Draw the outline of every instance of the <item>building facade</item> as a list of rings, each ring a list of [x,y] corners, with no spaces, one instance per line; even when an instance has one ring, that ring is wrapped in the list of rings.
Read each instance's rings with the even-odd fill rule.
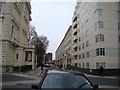
[[[100,68],[102,65],[105,69],[118,70],[120,67],[119,68],[120,47],[119,49],[120,43],[120,20],[119,22],[120,14],[120,10],[119,8],[120,6],[118,2],[84,2],[80,1],[82,2],[77,2],[73,16],[72,21],[72,47],[71,45],[72,51],[72,66],[75,66],[79,68],[87,69],[91,70]],[[58,55],[56,55],[56,58],[58,58]],[[61,51],[64,49],[60,50]],[[59,51],[58,52],[59,54]]]
[[[59,46],[56,51],[56,62],[58,66],[61,66],[66,67],[67,65],[71,65],[72,63],[72,55],[71,57],[72,53],[72,47],[71,49],[72,43],[72,36],[71,38],[72,34],[72,27],[71,25],[68,29],[68,31],[66,33],[64,38]]]
[[[45,63],[52,63],[52,59],[53,61],[52,57],[52,53],[47,53],[45,56]]]
[[[4,72],[17,70],[15,71],[23,71],[24,69],[31,68],[33,69],[34,67],[34,46],[32,46],[28,44],[29,28],[29,24],[31,20],[31,15],[30,17],[31,11],[31,7],[30,2],[0,2],[0,26],[1,30],[0,37],[0,41],[2,49],[2,65],[1,65],[3,73]]]
[[[73,54],[74,59],[73,61],[74,65],[75,65],[81,68],[88,68],[97,69],[101,66],[102,66],[107,69],[114,69],[118,68],[119,63],[118,60],[119,55],[118,54],[119,49],[118,48],[119,40],[118,36],[119,37],[118,33],[119,31],[118,27],[117,27],[119,23],[118,20],[119,13],[118,9],[118,5],[114,2],[78,2],[76,8],[75,7],[75,12],[73,18],[73,29],[72,29],[74,34],[73,35],[73,42],[75,45],[73,48],[75,52]],[[78,34],[75,34],[76,33]]]

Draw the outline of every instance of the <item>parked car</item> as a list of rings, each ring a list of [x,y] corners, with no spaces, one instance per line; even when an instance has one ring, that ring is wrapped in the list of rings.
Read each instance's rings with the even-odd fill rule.
[[[50,67],[50,64],[43,64],[43,67]]]
[[[57,88],[62,89],[70,89],[68,88],[72,89],[70,88],[77,89],[75,88],[84,89],[82,88],[87,89],[94,90],[98,88],[98,85],[93,85],[84,74],[78,73],[74,73],[61,71],[53,70],[48,70],[43,76],[41,79],[41,80],[38,85],[32,85],[32,88],[41,90],[42,89],[46,88],[49,89],[59,89]]]

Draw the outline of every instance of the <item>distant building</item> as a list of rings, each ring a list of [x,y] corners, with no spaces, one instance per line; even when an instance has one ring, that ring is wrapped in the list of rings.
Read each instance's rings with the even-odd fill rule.
[[[2,43],[2,66],[1,64],[3,73],[4,72],[15,71],[22,71],[28,68],[34,69],[34,46],[32,46],[28,44],[29,28],[29,24],[31,20],[31,15],[30,17],[31,11],[31,7],[30,2],[0,2],[0,29],[1,27],[0,34],[0,43]]]
[[[52,63],[52,53],[47,53],[45,56],[45,63]]]
[[[72,36],[71,38],[72,34],[72,27],[71,25],[68,29],[68,31],[66,33],[64,38],[59,46],[56,51],[56,61],[55,61],[58,66],[61,66],[66,67],[67,65],[71,65],[72,63]]]

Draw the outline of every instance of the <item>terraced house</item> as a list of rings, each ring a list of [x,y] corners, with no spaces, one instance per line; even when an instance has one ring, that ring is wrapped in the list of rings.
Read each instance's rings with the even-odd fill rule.
[[[119,3],[117,2],[84,2],[81,0],[81,2],[77,2],[73,16],[72,21],[72,42],[73,44],[71,48],[72,48],[72,66],[75,66],[82,69],[87,72],[97,72],[94,70],[96,70],[101,66],[102,66],[106,69],[106,73],[109,73],[110,70],[112,74],[113,73],[117,73],[120,67],[119,66],[120,63],[118,62],[120,55],[119,56],[120,50],[119,48],[120,44],[120,24],[119,20],[120,14]]]
[[[0,2],[0,26],[1,30],[0,37],[0,41],[2,48],[2,63],[1,68],[2,66],[2,72],[13,71],[22,71],[28,68],[34,69],[34,46],[32,46],[28,44],[29,28],[29,24],[31,20],[31,15],[30,17],[31,11],[31,7],[30,2]]]

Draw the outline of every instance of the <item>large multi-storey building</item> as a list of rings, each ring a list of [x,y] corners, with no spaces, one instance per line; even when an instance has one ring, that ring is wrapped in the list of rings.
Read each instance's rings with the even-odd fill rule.
[[[71,25],[68,29],[68,30],[65,35],[64,38],[59,46],[56,51],[56,59],[57,65],[62,65],[64,67],[68,66],[66,65],[71,65],[72,63],[71,62],[72,58],[71,54],[72,56],[72,47],[71,49],[72,43],[72,36],[71,38],[72,34],[72,27]]]
[[[77,2],[72,20],[72,42],[73,44],[71,48],[72,48],[72,64],[73,66],[77,66],[78,68],[91,69],[97,69],[101,66],[102,66],[106,69],[118,70],[119,69],[119,65],[120,63],[118,62],[120,55],[119,56],[120,50],[118,46],[120,46],[120,24],[119,20],[120,14],[119,3],[117,2],[84,2],[80,1],[82,2]]]
[[[31,11],[31,7],[30,2],[0,2],[0,35],[0,40],[2,55],[1,61],[2,63],[1,67],[3,72],[17,70],[21,71],[29,67],[32,68],[34,68],[34,46],[32,46],[28,44],[29,28],[29,23],[31,20],[31,15],[30,17]]]
[[[118,19],[119,13],[120,15],[118,8],[117,3],[113,2],[78,2],[76,8],[73,18],[73,30],[74,34],[73,37],[73,41],[75,45],[75,47],[73,47],[75,52],[73,54],[74,59],[73,61],[74,65],[76,65],[81,68],[89,68],[96,69],[102,66],[107,69],[117,69],[119,64],[118,63],[118,54],[119,34],[118,36],[119,28],[117,27],[119,24]],[[76,33],[78,34],[75,34]]]

